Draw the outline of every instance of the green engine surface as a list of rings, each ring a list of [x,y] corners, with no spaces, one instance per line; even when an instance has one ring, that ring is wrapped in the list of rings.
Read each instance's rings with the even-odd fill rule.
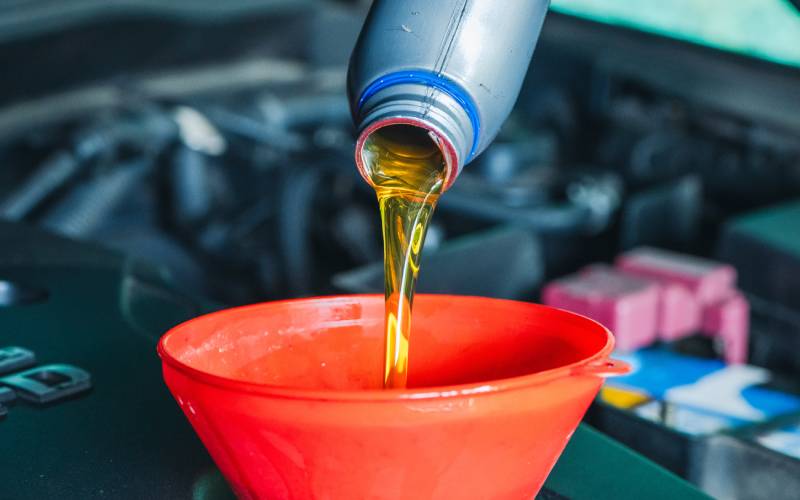
[[[653,0],[552,0],[551,9],[557,12],[595,21],[648,32],[789,66],[800,67],[800,12],[787,0],[673,0],[669,1]]]

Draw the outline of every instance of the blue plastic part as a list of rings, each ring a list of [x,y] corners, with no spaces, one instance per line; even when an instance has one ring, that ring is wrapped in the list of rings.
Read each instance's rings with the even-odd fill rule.
[[[363,92],[358,101],[358,111],[360,111],[364,103],[371,97],[381,90],[396,85],[410,83],[416,83],[429,86],[443,92],[459,103],[469,118],[473,131],[473,142],[469,155],[469,159],[474,156],[478,144],[480,133],[480,121],[476,106],[470,96],[456,83],[434,72],[423,70],[413,70],[411,71],[401,71],[387,74],[370,83]]]

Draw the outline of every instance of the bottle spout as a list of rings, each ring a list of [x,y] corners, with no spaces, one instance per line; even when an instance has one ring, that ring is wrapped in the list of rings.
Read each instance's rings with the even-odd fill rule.
[[[407,126],[423,129],[441,152],[445,165],[445,174],[443,191],[450,187],[468,161],[475,147],[476,135],[472,120],[466,110],[456,99],[446,94],[436,94],[432,97],[430,87],[420,83],[411,83],[387,87],[361,100],[357,115],[357,121],[360,126],[355,152],[356,163],[362,175],[370,183],[368,168],[364,159],[364,148],[375,134],[388,127]]]
[[[360,133],[356,143],[355,154],[356,165],[361,175],[368,184],[375,187],[373,174],[370,170],[371,163],[368,157],[372,148],[369,146],[379,139],[381,135],[391,130],[401,127],[411,127],[423,132],[433,147],[440,151],[444,165],[442,193],[452,185],[460,170],[459,165],[459,157],[453,142],[444,131],[437,129],[432,123],[413,117],[396,116],[377,120],[371,124]]]
[[[348,90],[354,122],[359,131],[356,161],[364,175],[363,145],[373,132],[393,123],[412,124],[429,130],[441,148],[448,165],[446,188],[450,186],[463,168],[490,144],[514,105],[534,50],[548,6],[549,0],[505,0],[499,9],[496,2],[471,2],[463,0],[403,0],[374,0],[351,57],[348,74]]]

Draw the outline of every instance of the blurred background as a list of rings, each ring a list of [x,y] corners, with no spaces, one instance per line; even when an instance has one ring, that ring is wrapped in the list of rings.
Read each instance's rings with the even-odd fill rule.
[[[716,496],[727,498],[789,498],[800,490],[800,16],[798,6],[787,0],[705,1],[553,0],[521,97],[496,142],[464,171],[439,204],[426,243],[419,290],[545,301],[596,317],[633,339],[620,354],[638,369],[603,393],[587,417],[589,423]],[[345,88],[346,64],[369,2],[308,0],[54,0],[0,2],[0,307],[0,343],[29,347],[42,359],[81,363],[93,373],[96,388],[85,400],[102,398],[101,381],[113,379],[136,392],[123,375],[101,375],[113,365],[158,371],[151,344],[168,327],[199,312],[237,304],[320,294],[382,291],[382,249],[376,200],[353,166],[354,135]],[[604,283],[636,277],[631,294],[656,285],[658,297],[630,324],[618,315],[628,292],[606,291]],[[674,314],[695,316],[677,329],[662,325],[665,291],[673,283],[689,298]],[[23,422],[45,416],[14,407],[0,427],[35,428]],[[657,251],[656,269],[632,271],[620,262]],[[696,294],[704,279],[725,281],[721,295],[707,300]],[[146,348],[101,338],[109,329],[147,340]],[[591,281],[592,264],[616,262],[609,278]],[[106,306],[120,311],[116,320],[103,316]],[[548,286],[570,297],[547,298]],[[710,376],[717,386],[695,388]],[[69,300],[84,312],[81,324]],[[583,279],[592,293],[581,297]],[[696,395],[714,394],[701,405]]]

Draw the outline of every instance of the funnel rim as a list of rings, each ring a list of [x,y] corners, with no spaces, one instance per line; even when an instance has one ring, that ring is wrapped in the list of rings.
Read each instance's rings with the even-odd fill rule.
[[[384,299],[382,294],[348,294],[288,299],[252,304],[229,308],[195,317],[171,328],[160,339],[157,345],[157,352],[163,364],[198,382],[241,393],[254,394],[272,398],[312,401],[389,403],[396,402],[472,397],[525,389],[558,379],[578,375],[605,378],[591,370],[583,370],[608,359],[615,343],[612,333],[602,324],[585,316],[566,310],[530,302],[465,295],[439,294],[417,294],[416,298],[435,297],[446,300],[477,299],[484,301],[512,303],[561,315],[574,321],[579,321],[603,331],[606,336],[606,341],[602,348],[592,355],[572,363],[546,370],[523,375],[470,383],[407,389],[329,390],[299,388],[243,381],[210,373],[190,366],[169,353],[165,345],[170,337],[194,322],[206,321],[214,317],[271,306],[300,302],[315,301],[336,302],[363,299]]]

